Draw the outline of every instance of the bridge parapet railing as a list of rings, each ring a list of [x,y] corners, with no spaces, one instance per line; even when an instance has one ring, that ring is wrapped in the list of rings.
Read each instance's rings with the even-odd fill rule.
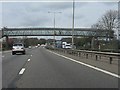
[[[62,52],[60,53],[68,54],[79,57],[84,59],[88,59],[89,61],[89,59],[99,61],[105,62],[110,64],[114,64],[118,65],[118,64],[120,61],[120,53],[105,52],[98,51],[94,51],[82,50],[76,50],[68,49],[54,48],[48,47],[50,48],[46,48],[52,50],[53,50],[57,52]]]

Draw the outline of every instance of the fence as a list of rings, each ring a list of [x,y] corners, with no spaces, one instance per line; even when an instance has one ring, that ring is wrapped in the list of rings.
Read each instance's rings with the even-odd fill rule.
[[[117,66],[120,60],[120,53],[105,52],[95,51],[80,50],[65,49],[56,48],[46,47],[47,49],[57,51],[55,52],[60,52],[66,54],[68,54],[79,57],[86,59],[92,59],[93,60],[106,62],[110,64],[117,64]]]

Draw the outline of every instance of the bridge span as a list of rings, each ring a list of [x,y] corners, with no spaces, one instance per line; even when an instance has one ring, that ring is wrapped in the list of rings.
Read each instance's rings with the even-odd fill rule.
[[[4,27],[3,29],[2,27],[2,37],[9,36],[71,36],[72,34],[72,28],[8,28]],[[108,30],[97,29],[89,28],[74,28],[74,32],[73,35],[76,36],[87,36],[85,37],[93,36],[102,37],[106,37],[110,31]]]

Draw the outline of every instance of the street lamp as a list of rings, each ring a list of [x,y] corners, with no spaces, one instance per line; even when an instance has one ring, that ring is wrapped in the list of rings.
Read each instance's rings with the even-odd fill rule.
[[[73,1],[73,15],[72,28],[72,50],[74,47],[73,48],[74,45],[74,13],[75,9],[74,11],[75,4],[74,0]]]
[[[55,23],[56,23],[55,19],[55,15],[59,13],[63,13],[61,12],[52,12],[48,11],[48,13],[53,13],[54,17],[54,38],[53,36],[54,42],[54,48],[55,46]]]

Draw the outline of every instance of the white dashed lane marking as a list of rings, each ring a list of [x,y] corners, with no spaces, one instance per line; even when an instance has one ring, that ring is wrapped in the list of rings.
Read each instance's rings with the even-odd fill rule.
[[[24,73],[25,69],[26,68],[22,68],[20,72],[18,73],[21,75]]]
[[[28,63],[30,60],[31,59],[28,59]]]

